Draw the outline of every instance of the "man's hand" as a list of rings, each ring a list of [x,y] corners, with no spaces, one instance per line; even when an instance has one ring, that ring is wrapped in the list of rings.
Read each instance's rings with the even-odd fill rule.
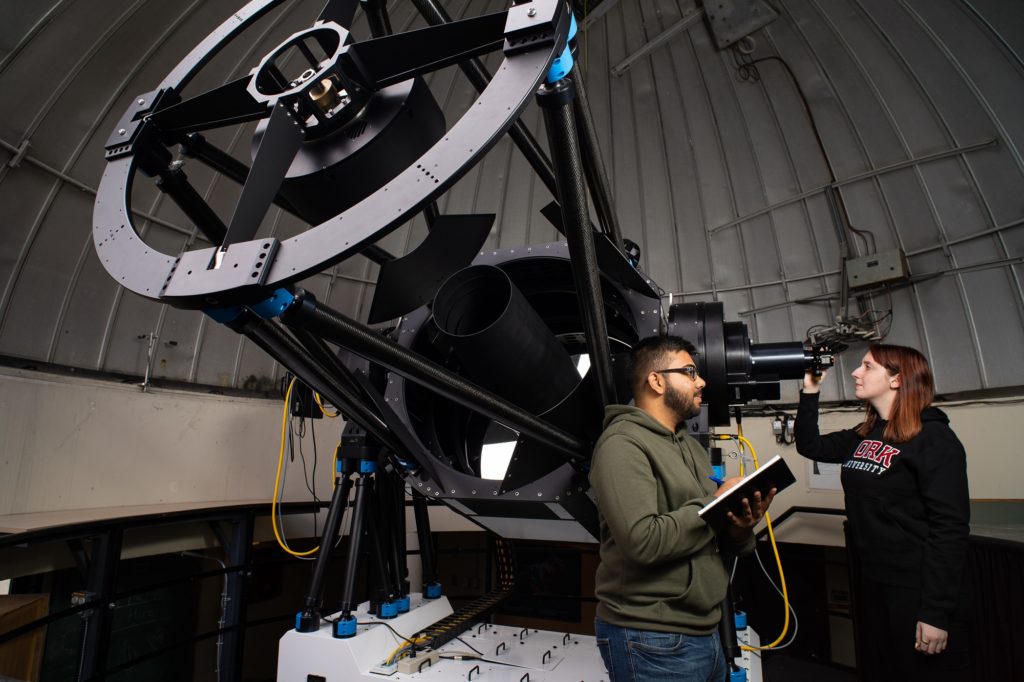
[[[918,620],[916,628],[916,636],[915,649],[924,654],[938,654],[943,652],[947,646],[948,638],[948,632],[944,630],[919,621]]]
[[[743,498],[741,502],[742,508],[741,514],[737,515],[730,511],[727,515],[730,521],[729,531],[730,537],[737,541],[742,541],[759,522],[767,511],[776,493],[776,489],[772,488],[766,496],[762,499],[760,492],[754,492],[753,503],[747,498]],[[743,477],[732,477],[724,482],[717,492],[716,497],[720,496],[739,483]]]
[[[821,384],[827,375],[827,371],[823,371],[821,375],[815,376],[813,372],[807,371],[804,376],[803,383],[803,392],[809,394],[815,394],[820,392]]]

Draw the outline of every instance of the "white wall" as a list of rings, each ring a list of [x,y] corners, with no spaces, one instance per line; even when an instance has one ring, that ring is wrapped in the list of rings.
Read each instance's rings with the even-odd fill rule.
[[[270,500],[280,441],[281,402],[154,389],[144,392],[134,385],[0,368],[0,515],[164,503]],[[954,429],[967,447],[972,500],[1024,498],[1024,469],[1019,462],[1019,446],[1024,440],[1024,404],[990,404],[946,406]],[[795,472],[799,481],[775,501],[775,517],[794,505],[841,508],[843,501],[840,492],[810,490],[807,462],[796,453],[795,447],[775,444],[768,418],[745,418],[744,435],[753,442],[762,461],[780,452]],[[330,461],[343,424],[338,419],[317,421],[317,489],[326,496],[330,488]],[[309,500],[301,476],[301,464],[297,458],[290,466],[285,489],[285,500]],[[822,431],[851,427],[859,421],[858,412],[835,412],[822,415]],[[305,450],[311,466],[312,446],[307,435]],[[735,473],[736,461],[730,460],[730,473]]]
[[[135,385],[0,368],[0,515],[165,503],[270,500],[280,445],[282,401],[238,398],[150,388],[145,392]],[[331,459],[343,422],[324,419],[317,422],[317,494],[329,495]],[[310,500],[303,482],[299,457],[289,464],[284,500]],[[304,446],[312,474],[312,440],[307,436]]]
[[[967,453],[969,487],[971,500],[1024,500],[1024,466],[1021,462],[1020,448],[1024,440],[1024,404],[1006,402],[981,405],[958,404],[938,405],[949,415],[952,428],[964,445]],[[797,482],[778,497],[772,506],[776,517],[791,506],[843,507],[842,493],[810,489],[810,462],[799,455],[794,445],[777,445],[771,430],[771,418],[747,418],[743,420],[744,435],[755,447],[759,460],[764,461],[776,454],[781,454],[796,475]],[[828,411],[821,415],[819,422],[822,433],[853,427],[863,419],[860,410]],[[727,460],[730,475],[737,473],[738,460]],[[722,442],[725,452],[736,448],[731,442]],[[735,423],[727,431],[736,434]]]

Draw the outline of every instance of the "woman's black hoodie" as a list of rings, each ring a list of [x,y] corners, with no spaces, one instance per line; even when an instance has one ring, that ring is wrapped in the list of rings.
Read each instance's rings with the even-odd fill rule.
[[[920,589],[922,593],[918,621],[947,630],[961,589],[961,576],[968,543],[970,510],[964,448],[949,426],[948,416],[933,406],[922,411],[922,432],[905,443],[886,443],[881,436],[887,423],[880,419],[865,438],[853,430],[844,430],[821,436],[818,427],[819,394],[801,394],[795,429],[796,448],[800,454],[816,461],[842,463],[841,475],[851,536],[866,578],[876,582]]]

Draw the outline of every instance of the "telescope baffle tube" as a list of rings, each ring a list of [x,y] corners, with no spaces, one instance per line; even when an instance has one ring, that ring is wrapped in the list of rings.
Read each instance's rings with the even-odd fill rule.
[[[451,345],[467,377],[475,383],[535,414],[543,413],[565,399],[581,380],[569,354],[504,271],[492,265],[477,265],[465,268],[449,277],[436,294],[433,305],[434,319],[441,334]]]

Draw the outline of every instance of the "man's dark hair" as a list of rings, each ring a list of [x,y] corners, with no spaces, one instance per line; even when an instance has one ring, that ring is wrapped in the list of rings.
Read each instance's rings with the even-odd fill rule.
[[[664,335],[666,336],[653,336],[642,339],[632,348],[630,353],[629,376],[630,386],[635,400],[641,394],[642,388],[650,372],[667,368],[670,361],[669,354],[677,352],[686,352],[692,356],[696,357],[696,348],[692,343],[678,336]]]

